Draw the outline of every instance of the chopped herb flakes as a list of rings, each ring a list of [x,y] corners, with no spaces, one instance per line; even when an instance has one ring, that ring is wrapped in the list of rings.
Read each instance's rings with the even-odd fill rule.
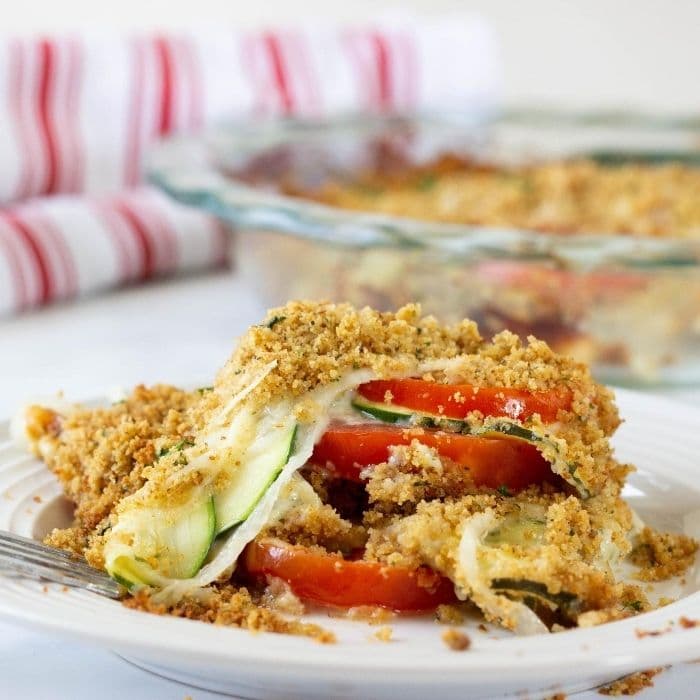
[[[421,191],[427,191],[433,188],[437,184],[438,180],[435,174],[429,173],[422,176],[417,183],[417,189]]]
[[[282,316],[274,315],[271,320],[265,324],[267,328],[271,329],[273,328],[279,323],[285,320],[287,318],[284,316]]]
[[[195,445],[194,441],[188,438],[184,438],[179,441],[173,445],[169,447],[160,449],[157,456],[160,458],[168,454],[173,451],[181,452],[185,447],[189,447]]]

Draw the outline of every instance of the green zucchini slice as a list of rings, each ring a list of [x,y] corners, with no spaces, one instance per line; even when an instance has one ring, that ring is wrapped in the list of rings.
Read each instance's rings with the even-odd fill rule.
[[[394,423],[409,422],[412,417],[416,415],[414,411],[383,403],[372,402],[357,394],[352,401],[352,407],[358,411],[372,417],[387,423]]]
[[[297,428],[295,424],[290,430],[273,430],[267,440],[258,441],[253,447],[254,451],[246,453],[244,461],[233,473],[225,488],[214,496],[214,500],[217,519],[217,535],[246,520],[269,487],[279,475],[293,453]]]
[[[537,578],[543,574],[538,565],[533,567],[533,578],[524,578],[519,575],[510,575],[510,571],[518,571],[510,564],[517,564],[518,554],[512,552],[511,547],[537,550],[546,543],[546,511],[537,505],[521,504],[519,511],[494,520],[490,528],[482,534],[480,552],[480,570],[483,581],[492,593],[527,606],[550,628],[554,623],[567,624],[580,612],[581,602],[576,594],[564,590],[552,593],[545,582]]]
[[[578,603],[578,598],[575,594],[565,591],[554,594],[549,592],[546,585],[541,582],[524,579],[496,578],[491,581],[491,588],[495,591],[509,597],[526,601],[530,598],[536,599],[538,603],[543,603],[552,608],[558,608],[569,614],[577,613]]]
[[[129,588],[145,585],[159,585],[163,578],[186,579],[196,574],[206,558],[216,533],[216,518],[213,498],[206,497],[171,508],[144,508],[131,510],[114,530],[105,547],[106,570],[114,578]],[[121,531],[129,531],[128,541],[122,541],[118,536]]]
[[[524,514],[507,516],[499,522],[497,526],[486,534],[483,539],[483,544],[490,547],[494,547],[504,544],[529,547],[543,544],[545,539],[546,521],[545,516],[539,517]]]
[[[353,408],[367,415],[387,423],[413,425],[419,427],[482,437],[496,437],[501,436],[524,441],[537,447],[551,465],[553,471],[574,486],[582,498],[590,497],[590,491],[576,475],[576,465],[567,461],[558,442],[546,435],[541,434],[514,421],[506,418],[496,418],[488,420],[482,426],[472,426],[468,422],[457,419],[445,418],[441,416],[415,412],[401,407],[368,401],[358,394],[352,401]]]

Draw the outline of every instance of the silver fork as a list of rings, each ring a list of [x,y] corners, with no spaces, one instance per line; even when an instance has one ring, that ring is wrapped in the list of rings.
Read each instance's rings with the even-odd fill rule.
[[[83,589],[111,598],[117,599],[124,595],[126,589],[105,573],[91,567],[81,558],[59,549],[49,547],[38,542],[0,529],[0,575],[23,577],[41,581],[48,581]]]

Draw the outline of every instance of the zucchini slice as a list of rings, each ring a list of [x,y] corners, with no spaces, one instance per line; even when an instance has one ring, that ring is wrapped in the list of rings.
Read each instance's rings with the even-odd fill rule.
[[[550,463],[553,472],[561,477],[575,488],[582,499],[587,499],[592,495],[589,489],[576,474],[577,464],[567,460],[562,447],[562,441],[554,439],[546,434],[542,434],[518,424],[508,419],[496,419],[488,421],[480,427],[474,428],[465,423],[463,433],[486,437],[493,436],[502,436],[513,439],[521,440],[537,447],[545,459]]]
[[[112,536],[105,545],[105,568],[111,576],[129,588],[145,585],[161,585],[163,578],[186,579],[196,574],[202,566],[216,534],[216,518],[213,498],[206,497],[171,508],[145,508],[132,510],[112,531]],[[126,537],[120,537],[120,533],[125,533]]]
[[[441,417],[441,416],[415,412],[404,408],[382,403],[371,402],[358,395],[352,399],[352,407],[367,415],[382,421],[397,424],[401,423],[448,432],[472,435],[482,437],[505,437],[524,441],[537,447],[552,466],[552,471],[574,486],[582,498],[588,498],[591,494],[588,488],[576,475],[576,465],[567,461],[562,453],[562,447],[556,440],[528,428],[508,418],[495,418],[488,420],[481,426],[472,426],[466,421]]]
[[[217,535],[246,520],[269,487],[277,478],[293,453],[297,428],[296,423],[291,429],[273,430],[267,439],[256,442],[246,454],[243,462],[233,473],[225,489],[215,495],[214,500],[217,519]]]
[[[498,544],[489,542],[494,540],[505,543],[513,538],[508,532],[507,519],[498,516],[493,509],[488,508],[484,511],[473,515],[464,522],[462,533],[457,553],[456,590],[460,598],[470,598],[483,611],[493,618],[502,620],[505,626],[521,634],[547,633],[548,628],[537,614],[521,600],[513,600],[493,589],[491,584],[493,579],[502,577],[490,575],[490,560],[493,555],[498,556],[501,552]],[[508,520],[515,524],[515,517]]]
[[[552,594],[543,578],[547,570],[546,560],[540,558],[540,550],[546,543],[546,508],[533,504],[520,504],[517,511],[500,517],[491,509],[471,517],[465,523],[459,550],[459,558],[462,586],[467,588],[476,604],[492,616],[510,621],[508,626],[521,632],[547,631],[554,623],[569,624],[581,610],[581,601],[577,595],[564,589]],[[529,550],[537,555],[531,561],[531,570],[524,576],[518,549]]]
[[[242,550],[267,525],[283,489],[306,462],[330,419],[329,409],[342,398],[343,408],[348,405],[348,391],[374,378],[370,370],[356,370],[328,386],[322,385],[298,399],[281,398],[261,406],[249,405],[245,398],[276,368],[276,361],[271,361],[260,370],[236,381],[236,392],[217,408],[197,434],[194,443],[163,456],[142,488],[120,501],[112,528],[105,534],[103,550],[107,568],[112,575],[136,585],[146,582],[161,589],[157,594],[159,601],[174,601],[215,581],[230,575]],[[302,401],[315,407],[308,417],[298,422],[296,409]],[[216,534],[226,529],[215,552],[209,552]]]
[[[263,439],[257,440],[243,455],[241,461],[228,480],[224,489],[213,497],[208,495],[206,489],[211,492],[212,484],[191,492],[185,503],[169,508],[136,508],[121,514],[119,521],[105,546],[106,569],[111,576],[131,588],[143,585],[164,586],[168,580],[192,578],[198,573],[206,558],[216,535],[244,521],[249,515],[285,466],[293,452],[296,425],[285,425],[273,430]]]
[[[543,544],[545,539],[546,521],[544,515],[525,513],[521,515],[510,515],[500,520],[498,525],[483,536],[483,544],[490,547],[506,544],[529,547]]]
[[[491,589],[515,599],[522,599],[526,604],[531,597],[539,603],[554,609],[559,608],[568,615],[578,613],[579,599],[575,594],[565,591],[554,594],[549,592],[546,585],[541,582],[524,579],[496,578],[491,581]]]
[[[409,422],[416,413],[410,409],[370,401],[358,394],[352,400],[351,404],[354,409],[369,416],[387,423],[392,423]]]
[[[483,566],[502,572],[508,570],[508,559],[510,555],[499,548],[503,545],[511,545],[527,548],[538,548],[546,543],[546,513],[537,506],[522,506],[520,512],[505,516],[482,538]],[[567,591],[551,593],[544,582],[533,579],[516,578],[511,576],[496,575],[490,578],[489,585],[491,590],[512,600],[522,602],[538,614],[541,619],[549,622],[548,627],[554,620],[552,614],[557,613],[563,621],[579,612],[580,602],[576,595]]]

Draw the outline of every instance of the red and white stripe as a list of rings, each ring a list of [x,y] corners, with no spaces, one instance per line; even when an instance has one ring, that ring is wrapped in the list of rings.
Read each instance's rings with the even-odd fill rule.
[[[0,132],[0,152],[3,156],[0,166],[0,194],[9,193],[14,196],[20,195],[24,190],[29,189],[24,154],[26,149],[24,124],[21,118],[19,102],[19,87],[22,83],[23,61],[20,42],[16,40],[0,43],[0,95],[5,95],[4,125]]]
[[[90,211],[96,218],[92,226],[101,225],[106,234],[105,240],[111,247],[105,259],[113,260],[116,266],[111,275],[105,271],[104,279],[112,280],[115,285],[122,285],[142,279],[140,249],[136,244],[129,224],[114,206],[105,201],[96,201]]]
[[[4,274],[0,278],[2,282],[2,296],[0,296],[0,313],[14,311],[22,311],[29,307],[31,295],[25,267],[25,261],[21,253],[19,236],[0,216],[0,259]]]
[[[130,73],[128,104],[128,120],[126,126],[127,136],[124,184],[128,187],[133,187],[139,182],[141,175],[141,166],[146,136],[145,104],[146,100],[146,42],[140,38],[132,40],[129,47]]]
[[[343,27],[313,26],[250,32],[213,29],[176,34],[40,37],[32,39],[0,39],[0,123],[5,127],[0,134],[0,203],[46,194],[86,191],[107,192],[140,183],[145,155],[153,140],[177,132],[190,131],[231,118],[255,115],[325,115],[366,110],[378,111],[445,106],[462,106],[471,101],[493,99],[495,51],[490,33],[479,21],[457,17],[440,20],[402,21],[349,30]],[[459,80],[454,79],[454,70],[445,67],[459,68]]]
[[[409,111],[420,107],[421,84],[426,79],[420,68],[420,60],[417,47],[413,36],[406,31],[372,29],[349,31],[344,38],[346,50],[353,66],[354,76],[360,98],[366,110],[376,112]]]
[[[131,282],[142,281],[161,275],[216,267],[227,263],[222,251],[222,233],[220,225],[211,218],[173,203],[158,193],[145,189],[136,190],[108,198],[65,196],[36,200],[29,204],[0,210],[0,270],[3,274],[0,284],[0,312],[17,311]]]
[[[81,143],[79,112],[76,108],[81,84],[82,49],[76,40],[56,40],[44,38],[33,41],[14,41],[9,44],[9,69],[12,73],[6,87],[6,99],[8,118],[17,139],[19,155],[18,177],[12,190],[13,197],[18,199],[31,195],[82,191],[82,168],[84,150]]]
[[[356,29],[314,25],[249,32],[212,27],[183,33],[128,36],[111,34],[64,37],[0,38],[0,214],[0,313],[15,311],[159,275],[223,264],[229,246],[221,225],[197,213],[168,203],[162,196],[140,187],[145,156],[153,141],[174,133],[189,132],[232,118],[289,115],[313,117],[363,111],[384,111],[484,104],[493,99],[495,45],[486,26],[469,18],[451,17],[440,20],[408,19]],[[459,81],[455,80],[453,67],[459,67]],[[52,197],[24,202],[44,194]]]
[[[18,199],[37,194],[43,194],[43,184],[45,166],[42,146],[37,132],[36,121],[35,98],[36,55],[28,41],[11,41],[9,68],[12,73],[8,82],[8,89],[6,95],[8,118],[5,123],[12,124],[17,139],[18,151],[19,177],[5,199]]]
[[[55,261],[52,260],[41,236],[27,220],[12,210],[7,210],[0,214],[0,223],[13,246],[19,271],[24,281],[25,299],[25,305],[34,306],[48,303],[56,299]]]
[[[204,127],[204,100],[202,66],[196,45],[191,37],[182,36],[173,39],[173,55],[176,74],[179,78],[180,90],[178,94],[178,109],[181,114],[182,129],[188,131],[196,131]]]

